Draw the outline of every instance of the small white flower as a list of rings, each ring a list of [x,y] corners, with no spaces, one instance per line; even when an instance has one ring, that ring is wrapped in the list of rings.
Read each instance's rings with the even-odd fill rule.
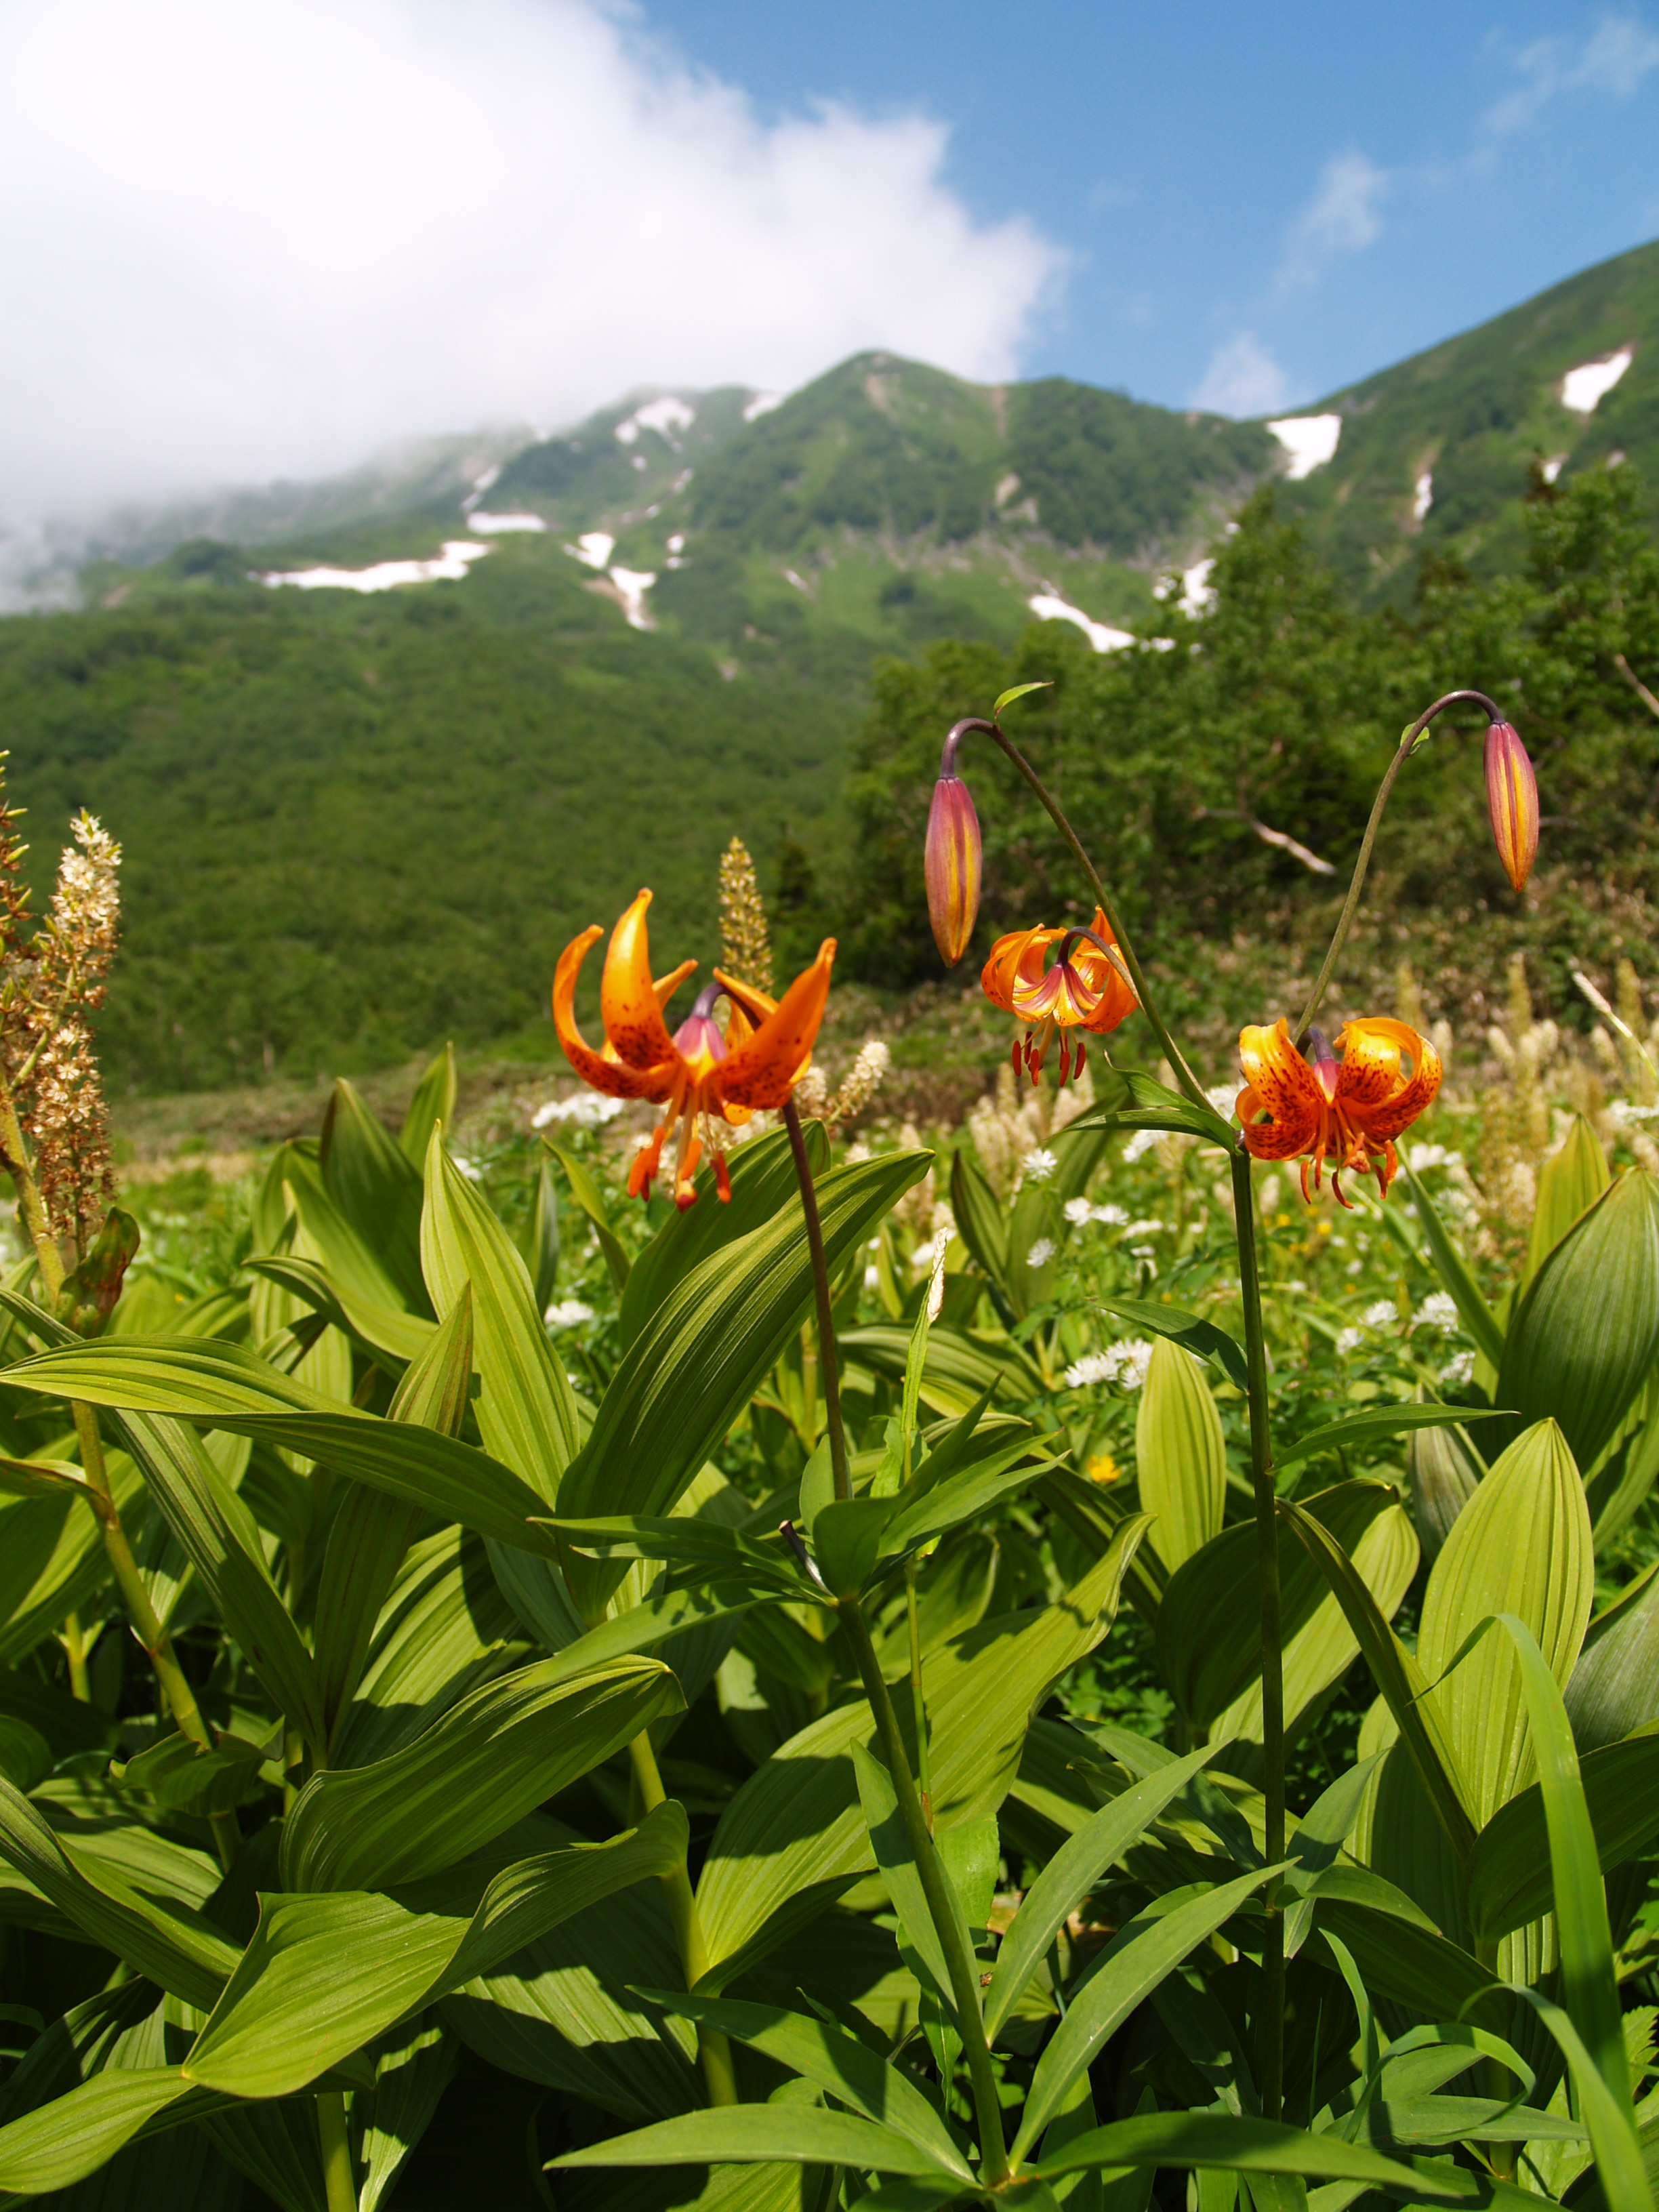
[[[1066,1200],[1063,1209],[1066,1219],[1076,1227],[1089,1224],[1094,1217],[1094,1211],[1087,1198],[1079,1196]]]
[[[546,1326],[551,1328],[560,1328],[575,1326],[594,1319],[594,1309],[578,1298],[568,1298],[550,1304],[544,1312],[544,1320]]]
[[[1363,1270],[1363,1261],[1357,1257],[1347,1263],[1344,1271],[1347,1276],[1351,1277],[1359,1274]]]
[[[453,1156],[453,1165],[462,1176],[470,1181],[477,1182],[483,1181],[483,1170],[471,1161],[459,1156]]]
[[[1139,1244],[1128,1248],[1131,1256],[1141,1261],[1150,1261],[1156,1257],[1156,1248],[1150,1244]]]
[[[554,1123],[571,1123],[580,1127],[594,1128],[605,1126],[623,1111],[625,1101],[585,1091],[566,1099],[548,1101],[532,1115],[531,1128],[538,1130]]]
[[[1234,1118],[1238,1086],[1235,1085],[1223,1085],[1208,1088],[1206,1096],[1212,1109],[1224,1119],[1231,1121]]]
[[[1053,1257],[1056,1248],[1053,1239],[1043,1236],[1033,1242],[1027,1254],[1027,1264],[1030,1268],[1039,1268],[1045,1267]]]
[[[1152,1218],[1145,1218],[1131,1221],[1125,1225],[1123,1233],[1126,1237],[1164,1233],[1164,1226],[1161,1221]]]
[[[1053,1174],[1058,1164],[1057,1156],[1051,1151],[1042,1146],[1028,1152],[1022,1164],[1022,1180],[1036,1183],[1043,1182]]]
[[[1363,1332],[1358,1328],[1350,1327],[1341,1329],[1337,1337],[1334,1346],[1338,1357],[1346,1357],[1358,1348],[1363,1340]]]
[[[879,1286],[879,1271],[874,1264],[867,1264],[864,1271],[864,1285],[866,1290],[875,1290]]]
[[[1397,1326],[1399,1319],[1398,1310],[1393,1301],[1386,1299],[1373,1301],[1364,1310],[1361,1318],[1363,1327],[1368,1330],[1379,1331]]]
[[[1126,1390],[1139,1389],[1145,1382],[1153,1348],[1149,1340],[1131,1340],[1113,1347],[1112,1353],[1119,1361],[1117,1380]]]
[[[1163,1133],[1150,1129],[1143,1129],[1134,1133],[1124,1146],[1122,1158],[1126,1164],[1133,1164],[1157,1146]]]
[[[1114,1379],[1115,1370],[1111,1354],[1101,1352],[1091,1352],[1083,1355],[1065,1370],[1064,1380],[1067,1388],[1079,1389],[1089,1387]]]
[[[1126,1209],[1110,1202],[1091,1207],[1090,1216],[1092,1221],[1101,1225],[1115,1227],[1127,1225],[1129,1218]]]
[[[1306,1282],[1299,1279],[1289,1279],[1284,1287],[1292,1294],[1305,1294],[1307,1288]]]
[[[1476,1356],[1471,1349],[1455,1354],[1438,1371],[1438,1380],[1443,1385],[1455,1388],[1466,1386],[1473,1380]]]
[[[1453,1333],[1462,1325],[1455,1302],[1448,1292],[1442,1291],[1430,1294],[1413,1316],[1412,1328],[1425,1328],[1441,1333]]]

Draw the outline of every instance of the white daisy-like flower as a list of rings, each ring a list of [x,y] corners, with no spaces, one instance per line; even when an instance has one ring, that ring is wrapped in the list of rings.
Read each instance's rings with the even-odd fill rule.
[[[1042,1268],[1054,1257],[1056,1247],[1053,1239],[1044,1237],[1034,1241],[1027,1253],[1027,1266],[1032,1268]]]
[[[1363,1331],[1358,1328],[1347,1327],[1340,1331],[1335,1342],[1335,1350],[1338,1357],[1345,1357],[1358,1349],[1363,1340]]]
[[[1150,1129],[1143,1129],[1135,1132],[1127,1140],[1123,1148],[1122,1158],[1126,1164],[1133,1164],[1158,1144],[1163,1133]]]
[[[1095,1223],[1103,1226],[1115,1227],[1127,1226],[1129,1218],[1127,1209],[1109,1202],[1091,1207],[1090,1218]]]
[[[1161,1221],[1152,1218],[1143,1218],[1132,1221],[1125,1225],[1123,1233],[1126,1237],[1164,1233],[1164,1225]]]
[[[1112,1353],[1119,1360],[1117,1380],[1126,1390],[1139,1389],[1145,1382],[1153,1348],[1150,1341],[1137,1339],[1127,1340],[1113,1347]]]
[[[607,1124],[623,1110],[625,1101],[585,1091],[566,1099],[549,1101],[538,1109],[531,1118],[531,1128],[538,1130],[556,1123],[569,1123],[580,1127],[598,1128]]]
[[[1412,1328],[1425,1328],[1441,1333],[1453,1333],[1460,1328],[1460,1318],[1455,1302],[1449,1293],[1443,1291],[1430,1294],[1413,1316]]]
[[[583,1301],[573,1297],[553,1303],[546,1308],[544,1316],[544,1324],[550,1328],[563,1328],[590,1322],[594,1318],[594,1310]]]
[[[1473,1379],[1476,1356],[1471,1349],[1456,1353],[1438,1371],[1438,1380],[1444,1386],[1457,1388],[1467,1386]]]
[[[1371,1303],[1364,1310],[1361,1318],[1363,1327],[1370,1330],[1379,1331],[1397,1326],[1399,1320],[1398,1310],[1392,1300],[1380,1299]]]
[[[1048,1179],[1058,1165],[1057,1156],[1047,1147],[1037,1147],[1027,1154],[1022,1164],[1022,1180],[1039,1183]]]
[[[1115,1369],[1110,1353],[1103,1352],[1091,1352],[1083,1355],[1066,1369],[1063,1380],[1068,1388],[1078,1389],[1091,1387],[1114,1379]]]
[[[1153,1346],[1146,1340],[1124,1340],[1105,1349],[1085,1354],[1065,1370],[1064,1381],[1069,1388],[1084,1388],[1103,1382],[1115,1382],[1128,1391],[1139,1389],[1145,1381]]]
[[[1086,1225],[1094,1217],[1094,1211],[1087,1197],[1078,1196],[1066,1201],[1063,1209],[1066,1219],[1075,1226]]]

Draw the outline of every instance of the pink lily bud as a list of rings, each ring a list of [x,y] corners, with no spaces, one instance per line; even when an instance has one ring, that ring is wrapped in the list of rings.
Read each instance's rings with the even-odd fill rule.
[[[946,967],[955,967],[966,951],[975,921],[981,891],[982,849],[981,830],[972,798],[964,781],[951,769],[941,774],[936,784],[931,804],[925,851],[925,872],[930,921],[937,945]]]
[[[1535,857],[1539,834],[1539,809],[1537,787],[1532,763],[1514,727],[1506,721],[1493,720],[1487,730],[1485,750],[1485,769],[1490,818],[1498,854],[1514,889],[1519,892],[1528,880]]]

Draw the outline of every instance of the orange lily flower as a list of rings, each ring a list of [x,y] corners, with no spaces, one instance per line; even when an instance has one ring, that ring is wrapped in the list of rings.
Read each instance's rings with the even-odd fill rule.
[[[1295,1048],[1283,1018],[1274,1026],[1249,1025],[1240,1034],[1240,1058],[1244,1083],[1236,1106],[1247,1149],[1256,1158],[1279,1160],[1300,1156],[1303,1194],[1310,1200],[1308,1167],[1313,1165],[1313,1188],[1318,1189],[1322,1164],[1330,1158],[1334,1194],[1346,1206],[1339,1176],[1345,1170],[1375,1173],[1384,1198],[1397,1165],[1394,1141],[1433,1101],[1442,1081],[1442,1063],[1433,1046],[1403,1021],[1378,1017],[1350,1021],[1338,1035],[1334,1048],[1317,1028],[1309,1031],[1306,1055]]]
[[[695,1200],[693,1178],[705,1141],[714,1150],[716,1188],[722,1201],[730,1200],[729,1178],[714,1127],[743,1125],[754,1109],[781,1107],[807,1066],[825,1007],[836,941],[824,939],[816,960],[777,1001],[728,977],[719,968],[672,1036],[663,1018],[668,1001],[698,963],[687,960],[659,981],[651,976],[646,915],[653,893],[643,889],[617,922],[607,949],[599,994],[605,1042],[597,1052],[584,1040],[574,1019],[574,995],[581,963],[604,931],[593,925],[571,941],[558,961],[551,998],[556,1032],[568,1060],[584,1083],[614,1097],[649,1099],[667,1109],[631,1165],[629,1196],[648,1195],[665,1142],[678,1121],[682,1124],[675,1179],[675,1202],[683,1211]],[[724,994],[731,1008],[723,1034],[714,1016],[715,1001]]]
[[[1097,908],[1090,927],[1038,927],[1005,935],[994,945],[981,975],[982,989],[993,1003],[1029,1025],[1023,1038],[1015,1040],[1012,1055],[1016,1074],[1023,1063],[1035,1084],[1057,1028],[1061,1032],[1058,1079],[1063,1086],[1072,1073],[1072,1041],[1067,1032],[1078,1027],[1101,1035],[1114,1030],[1139,1005],[1104,914]],[[1076,1041],[1076,1069],[1080,1073],[1085,1063],[1081,1037]],[[1059,958],[1045,969],[1048,950],[1058,943]]]

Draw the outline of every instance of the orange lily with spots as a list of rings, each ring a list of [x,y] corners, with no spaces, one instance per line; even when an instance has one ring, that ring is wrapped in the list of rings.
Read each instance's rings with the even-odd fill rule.
[[[994,945],[982,972],[981,985],[992,1002],[1028,1025],[1023,1037],[1015,1041],[1012,1056],[1016,1074],[1023,1065],[1036,1084],[1056,1030],[1060,1032],[1059,1082],[1063,1085],[1073,1073],[1073,1029],[1104,1035],[1115,1028],[1139,1005],[1104,914],[1097,908],[1090,927],[1039,927],[1005,935]],[[1075,1068],[1080,1073],[1085,1062],[1081,1036],[1075,1045]],[[1049,950],[1057,944],[1060,949],[1052,965],[1046,964]]]
[[[667,1136],[680,1124],[674,1195],[682,1211],[695,1200],[694,1175],[706,1142],[714,1150],[716,1188],[722,1201],[730,1200],[729,1177],[716,1130],[747,1122],[755,1109],[781,1108],[808,1066],[826,1003],[836,941],[824,939],[816,960],[776,1001],[718,969],[672,1035],[664,1018],[669,1000],[698,963],[688,960],[654,981],[651,971],[646,916],[653,893],[643,889],[617,922],[607,949],[599,991],[605,1042],[597,1051],[584,1040],[574,1015],[577,981],[585,957],[604,931],[596,924],[572,940],[559,958],[553,988],[553,1012],[558,1039],[574,1072],[589,1086],[615,1097],[651,1100],[666,1111],[632,1164],[629,1194],[648,1196]],[[715,1003],[723,995],[730,1009],[723,1032],[714,1017]]]
[[[1345,1170],[1375,1174],[1384,1198],[1397,1166],[1394,1140],[1431,1104],[1442,1081],[1442,1064],[1434,1046],[1404,1022],[1376,1016],[1348,1022],[1333,1045],[1317,1028],[1308,1031],[1306,1053],[1297,1050],[1283,1018],[1274,1026],[1249,1025],[1240,1032],[1240,1056],[1244,1084],[1236,1103],[1246,1148],[1256,1158],[1280,1160],[1300,1157],[1303,1194],[1308,1200],[1310,1163],[1316,1190],[1326,1160],[1331,1163],[1333,1190],[1340,1205],[1348,1206],[1339,1180]]]

